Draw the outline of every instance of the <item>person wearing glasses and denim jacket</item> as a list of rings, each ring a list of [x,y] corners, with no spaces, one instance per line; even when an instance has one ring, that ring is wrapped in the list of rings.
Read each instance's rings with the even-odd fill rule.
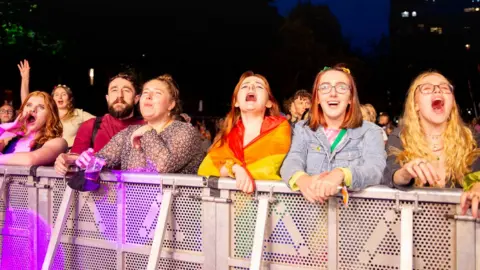
[[[326,67],[317,75],[314,85],[311,114],[308,120],[297,123],[295,127],[291,147],[284,161],[280,172],[283,179],[292,190],[300,190],[306,199],[312,202],[318,201],[323,202],[329,197],[338,193],[340,187],[357,190],[362,189],[368,186],[380,184],[386,163],[385,147],[382,135],[382,129],[373,123],[363,121],[355,83],[349,69],[338,65],[332,68]]]

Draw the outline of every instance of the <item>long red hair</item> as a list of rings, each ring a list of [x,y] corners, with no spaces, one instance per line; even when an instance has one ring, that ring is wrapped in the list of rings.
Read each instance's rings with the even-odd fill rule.
[[[351,86],[350,91],[350,103],[347,107],[345,117],[343,122],[340,128],[356,128],[361,126],[363,121],[361,111],[360,104],[357,92],[357,88],[353,77],[343,64],[338,64],[334,66],[334,67],[320,71],[317,75],[313,86],[312,95],[312,104],[310,114],[309,127],[313,130],[317,130],[320,125],[327,127],[327,124],[324,115],[323,111],[320,105],[319,95],[317,90],[321,80],[322,76],[326,73],[332,70],[343,72],[348,78],[350,86]]]
[[[280,116],[280,111],[279,106],[277,102],[272,93],[271,89],[267,80],[264,76],[255,73],[251,71],[247,71],[242,74],[236,86],[232,95],[231,104],[231,108],[225,119],[222,127],[221,128],[212,145],[213,147],[219,140],[221,145],[226,142],[227,136],[240,118],[240,108],[235,107],[236,99],[237,95],[240,90],[241,85],[246,78],[253,76],[259,78],[263,81],[265,85],[265,89],[268,93],[269,99],[272,104],[271,108],[266,108],[265,116]]]
[[[42,97],[44,101],[47,112],[47,116],[45,125],[39,130],[37,135],[31,146],[42,145],[49,140],[54,138],[61,137],[63,132],[63,127],[60,120],[59,115],[58,109],[55,102],[52,97],[48,94],[44,92],[38,91],[34,91],[28,95],[23,103],[20,108],[20,113],[22,113],[26,105],[31,97],[35,96]],[[26,130],[26,126],[22,126],[22,130]]]

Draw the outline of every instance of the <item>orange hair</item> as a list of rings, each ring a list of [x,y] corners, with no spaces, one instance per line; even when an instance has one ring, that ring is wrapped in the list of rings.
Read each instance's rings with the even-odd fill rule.
[[[45,126],[40,129],[35,139],[32,143],[32,147],[36,145],[42,145],[49,140],[54,139],[52,138],[62,137],[63,127],[60,120],[59,115],[58,109],[52,97],[48,94],[44,92],[38,91],[34,91],[29,94],[21,106],[19,111],[22,113],[24,108],[28,102],[29,99],[34,96],[41,97],[43,98],[48,115],[47,114]],[[26,126],[22,126],[22,130],[26,130]]]
[[[256,74],[251,71],[247,71],[242,74],[233,92],[231,104],[231,108],[226,117],[220,131],[215,140],[212,146],[216,144],[219,140],[221,145],[226,142],[227,136],[240,118],[240,108],[235,107],[236,99],[237,95],[240,90],[241,85],[244,80],[249,77],[253,76],[259,78],[263,81],[265,85],[265,89],[268,94],[269,100],[272,104],[272,108],[267,108],[265,114],[267,116],[280,116],[280,111],[279,106],[271,91],[269,84],[266,78],[260,74]]]
[[[340,128],[356,128],[361,126],[363,121],[362,116],[359,99],[357,92],[357,88],[353,77],[350,73],[345,71],[344,65],[340,64],[334,65],[334,67],[320,71],[317,75],[313,86],[312,95],[312,107],[310,111],[310,116],[309,127],[313,130],[317,130],[320,125],[327,127],[327,124],[321,107],[319,103],[319,95],[317,89],[320,82],[322,76],[329,71],[334,70],[342,72],[348,77],[350,86],[351,86],[350,91],[350,104],[347,108],[345,118]]]

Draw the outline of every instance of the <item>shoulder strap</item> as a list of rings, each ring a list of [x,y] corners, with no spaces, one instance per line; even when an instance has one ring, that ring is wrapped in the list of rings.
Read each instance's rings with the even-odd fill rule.
[[[336,147],[338,144],[343,138],[346,133],[347,130],[346,129],[342,129],[337,136],[333,143],[332,143],[330,151],[333,152]]]
[[[90,147],[93,148],[95,139],[97,134],[98,130],[99,129],[102,122],[103,117],[101,116],[95,118],[94,126],[93,128],[91,140]]]

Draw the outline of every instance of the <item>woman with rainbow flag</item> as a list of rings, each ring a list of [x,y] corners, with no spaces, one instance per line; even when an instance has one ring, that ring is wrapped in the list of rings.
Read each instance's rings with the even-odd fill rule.
[[[272,94],[267,79],[261,75],[248,71],[242,74],[232,96],[231,110],[227,115],[222,127],[207,155],[200,166],[198,174],[204,176],[230,177],[236,179],[237,187],[244,192],[250,193],[255,190],[255,180],[280,180],[279,169],[290,147],[291,139],[291,128],[286,118],[280,116],[279,106]]]

